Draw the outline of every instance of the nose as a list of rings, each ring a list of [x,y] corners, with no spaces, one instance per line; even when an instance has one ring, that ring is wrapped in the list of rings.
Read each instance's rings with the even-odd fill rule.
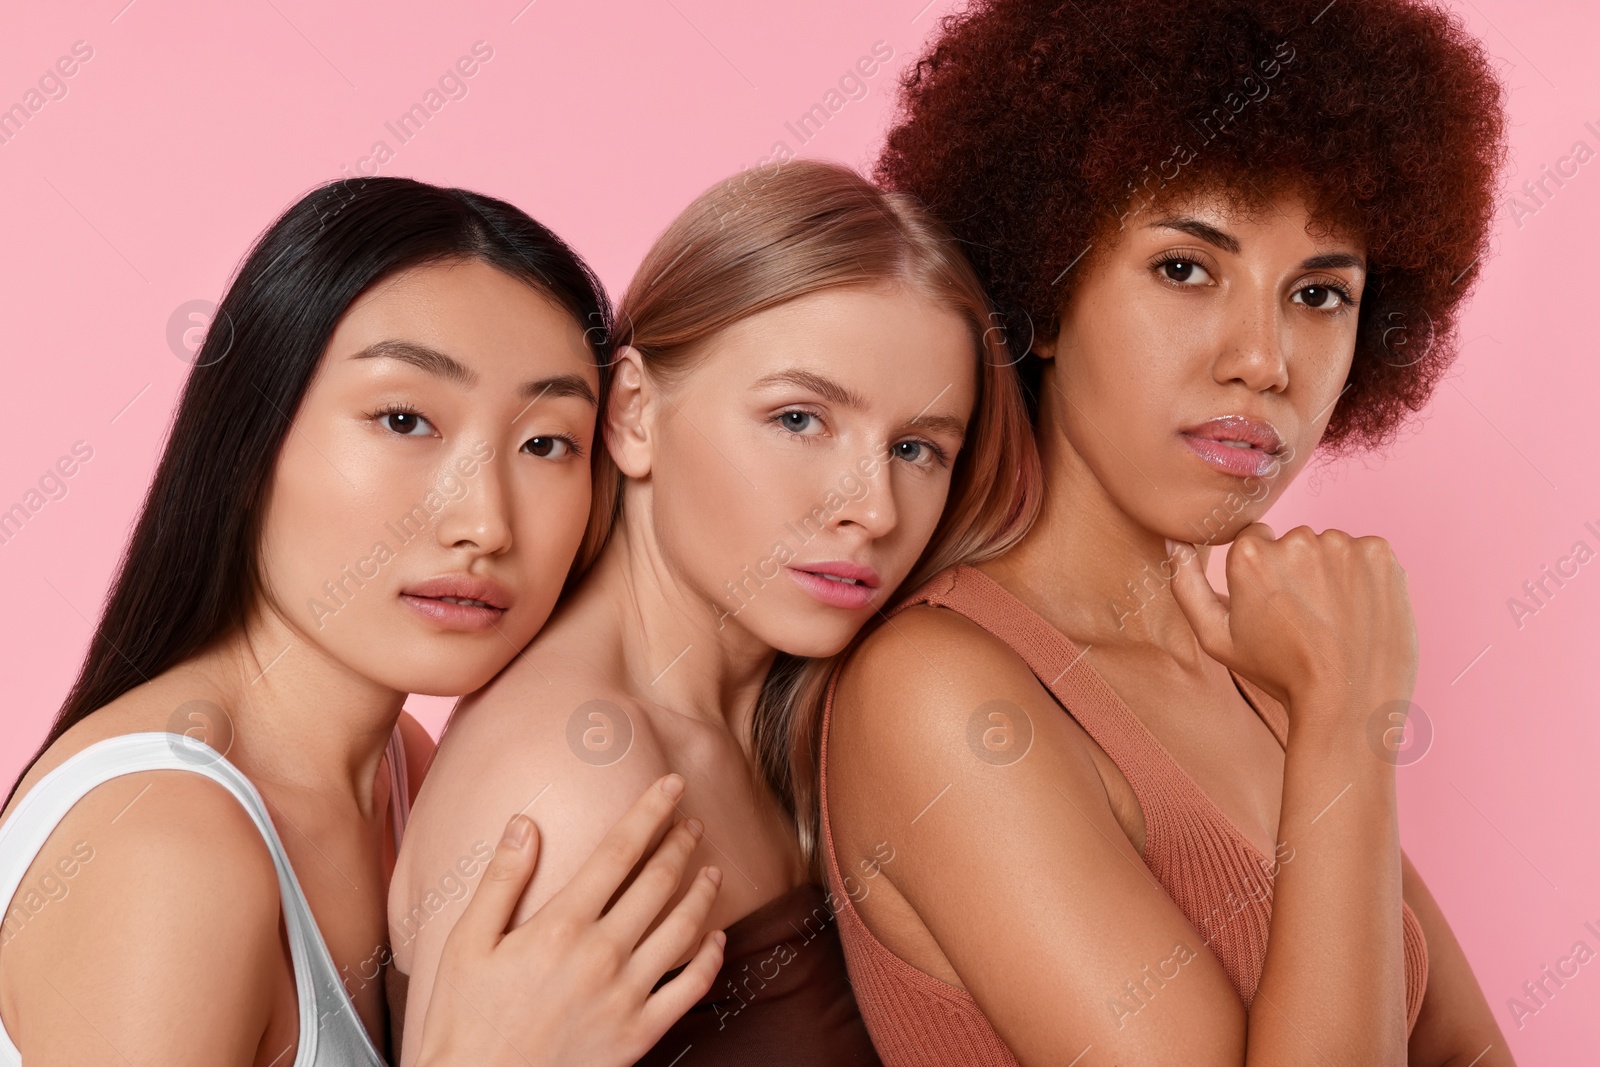
[[[1231,320],[1213,373],[1219,382],[1239,381],[1255,392],[1271,391],[1280,392],[1288,386],[1287,352],[1285,342],[1286,324],[1277,294],[1267,286],[1248,289],[1241,294],[1236,316]]]
[[[879,461],[871,476],[863,476],[854,468],[840,478],[839,486],[852,485],[859,487],[854,493],[840,493],[845,502],[834,515],[835,525],[842,529],[856,528],[870,539],[885,536],[894,528],[898,520],[893,473],[896,461],[885,448],[883,455],[888,457]]]
[[[491,454],[488,459],[479,460],[473,455],[470,462],[461,462],[462,457],[452,457],[452,464],[441,470],[435,491],[444,497],[445,503],[439,514],[436,529],[440,543],[446,547],[474,549],[485,554],[495,554],[510,546],[512,534],[509,514],[511,465],[498,454]],[[469,476],[459,473],[462,469],[473,470]]]

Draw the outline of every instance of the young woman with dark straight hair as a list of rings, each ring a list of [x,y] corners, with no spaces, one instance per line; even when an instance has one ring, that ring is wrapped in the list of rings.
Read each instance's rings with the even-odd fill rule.
[[[0,823],[0,899],[7,908],[0,950],[0,1064],[91,1063],[378,1065],[388,1043],[381,971],[390,957],[385,900],[407,807],[432,753],[429,737],[401,708],[407,693],[465,694],[492,678],[542,626],[561,590],[587,569],[604,530],[590,507],[596,413],[608,395],[611,309],[593,273],[553,233],[502,200],[395,177],[321,186],[291,207],[258,240],[223,299],[185,387],[165,449],[76,683],[39,752],[14,787]],[[698,828],[672,818],[682,779],[664,777],[625,813],[567,891],[507,934],[508,917],[536,859],[532,822],[513,805],[432,879],[453,900],[476,877],[480,889],[453,926],[426,1019],[414,1020],[425,1064],[629,1064],[706,991],[721,961],[719,933],[700,931],[716,893],[716,871],[703,871],[658,927],[645,934],[680,884]],[[645,872],[599,917],[639,861]],[[655,990],[663,972],[686,956],[690,966]]]

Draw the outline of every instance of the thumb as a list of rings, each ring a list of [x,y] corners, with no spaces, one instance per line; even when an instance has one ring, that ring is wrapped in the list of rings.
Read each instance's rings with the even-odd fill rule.
[[[508,928],[517,903],[526,888],[534,869],[539,850],[539,837],[536,825],[527,815],[517,814],[511,818],[479,883],[452,931],[474,945],[490,948],[497,944]]]
[[[1176,568],[1171,585],[1174,598],[1193,629],[1203,649],[1214,658],[1229,666],[1235,662],[1230,622],[1229,605],[1217,594],[1206,577],[1195,546],[1187,542],[1178,542],[1168,539],[1166,545]]]

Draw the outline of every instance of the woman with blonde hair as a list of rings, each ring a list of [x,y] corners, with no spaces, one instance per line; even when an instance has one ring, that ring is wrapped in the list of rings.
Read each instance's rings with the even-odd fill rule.
[[[801,161],[705,192],[668,227],[645,258],[621,304],[611,399],[601,418],[610,455],[615,524],[593,568],[532,643],[491,684],[458,707],[418,801],[391,891],[391,921],[402,918],[450,860],[510,810],[527,809],[541,824],[542,864],[516,912],[524,916],[562,889],[631,796],[670,769],[689,783],[680,809],[700,836],[693,863],[715,863],[725,874],[706,928],[727,927],[724,964],[710,991],[640,1063],[877,1063],[847,982],[830,906],[803,851],[792,799],[811,787],[786,775],[809,742],[790,708],[896,593],[958,560],[995,554],[1020,537],[1038,504],[1039,470],[1020,390],[985,296],[957,244],[908,197],[884,193],[841,165]],[[449,918],[422,928],[396,962],[413,976],[407,1013],[425,1012]]]

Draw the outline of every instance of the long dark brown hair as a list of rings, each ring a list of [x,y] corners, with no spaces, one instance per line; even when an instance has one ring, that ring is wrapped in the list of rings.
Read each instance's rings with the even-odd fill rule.
[[[600,367],[602,411],[612,364],[612,309],[602,286],[588,265],[555,234],[509,203],[472,192],[392,176],[336,181],[313,190],[284,212],[258,239],[229,287],[195,359],[159,463],[79,674],[45,739],[12,786],[5,803],[42,754],[73,725],[130,690],[170,669],[245,621],[259,594],[258,545],[263,507],[279,450],[339,320],[353,301],[377,281],[423,263],[477,259],[529,284],[570,312],[584,330],[588,354]],[[591,563],[609,531],[609,508],[595,510],[566,582],[569,588]]]

